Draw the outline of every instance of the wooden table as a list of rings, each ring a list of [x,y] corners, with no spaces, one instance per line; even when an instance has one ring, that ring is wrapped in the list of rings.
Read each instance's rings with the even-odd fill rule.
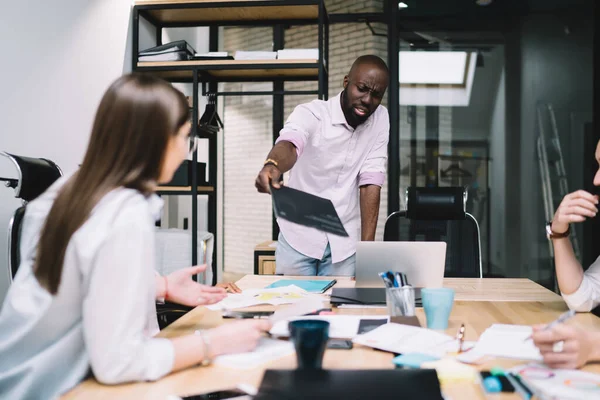
[[[527,279],[444,279],[444,286],[455,288],[456,298],[446,333],[454,336],[461,323],[466,325],[466,340],[477,340],[480,334],[493,323],[528,324],[546,323],[554,319],[568,308],[559,296]],[[191,368],[168,376],[157,382],[110,386],[101,385],[92,379],[85,381],[66,395],[65,399],[83,398],[88,399],[125,399],[136,398],[164,400],[168,394],[192,394],[230,388],[242,382],[259,387],[265,368],[295,368],[295,356],[289,356],[252,370],[233,370],[218,366]],[[392,354],[356,345],[353,350],[326,350],[323,368],[340,369],[359,369],[392,368]],[[162,331],[160,337],[175,337],[191,333],[196,329],[217,325],[222,322],[220,314],[198,307]],[[486,399],[478,384],[465,383],[442,384],[443,391],[453,399]],[[247,276],[236,283],[243,289],[264,287],[273,281],[282,278],[274,276]],[[600,330],[600,319],[589,313],[576,315],[568,323],[590,329]],[[479,367],[486,370],[494,366],[511,367],[525,362],[505,359],[496,359]],[[385,314],[385,308],[370,309],[337,309],[340,314]],[[355,285],[351,278],[338,278],[338,287],[349,287]],[[495,395],[493,399],[520,399],[517,394]],[[422,325],[426,326],[423,309],[417,309],[417,315]],[[600,366],[593,365],[583,368],[587,371],[600,373]]]

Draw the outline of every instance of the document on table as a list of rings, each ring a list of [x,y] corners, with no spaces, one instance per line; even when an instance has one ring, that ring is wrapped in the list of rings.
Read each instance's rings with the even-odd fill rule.
[[[265,337],[260,339],[258,346],[254,351],[250,352],[226,355],[216,357],[213,361],[214,364],[226,367],[238,369],[250,369],[255,368],[261,365],[295,353],[293,342],[271,339]]]
[[[532,334],[532,330],[531,326],[499,324],[494,324],[483,332],[473,350],[478,354],[508,358],[541,361],[542,357],[538,349],[536,348],[531,339],[525,340]]]
[[[453,337],[428,329],[407,325],[392,323],[388,323],[377,328],[367,333],[354,338],[352,342],[366,346],[396,353],[414,353],[416,352],[440,357],[446,354],[447,344],[453,341]]]
[[[519,375],[523,381],[533,389],[536,398],[545,399],[575,400],[584,399],[600,399],[600,375],[578,370],[551,369],[543,364],[532,363],[515,367],[510,370],[511,372]]]
[[[388,316],[371,316],[349,315],[331,315],[329,316],[307,316],[292,318],[280,321],[274,324],[270,331],[271,335],[285,337],[289,335],[288,325],[289,321],[306,319],[327,321],[330,323],[329,334],[329,338],[350,339],[357,336],[361,320],[383,320],[384,324],[388,322]]]
[[[308,298],[319,299],[322,303],[323,297],[318,295],[309,293],[302,289],[294,285],[270,289],[245,289],[242,293],[234,294],[230,294],[220,302],[206,307],[212,310],[228,310],[253,306],[263,304],[279,305],[286,304],[292,304]]]

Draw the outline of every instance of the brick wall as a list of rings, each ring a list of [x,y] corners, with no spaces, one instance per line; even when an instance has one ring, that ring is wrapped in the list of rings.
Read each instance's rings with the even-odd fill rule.
[[[252,272],[253,252],[255,244],[271,239],[272,211],[269,196],[258,194],[254,187],[254,180],[272,144],[272,98],[267,96],[224,97],[224,119],[225,129],[223,137],[224,155],[224,266],[226,271]],[[335,96],[342,88],[342,82],[352,63],[359,56],[365,54],[375,54],[387,61],[387,37],[373,36],[365,23],[330,25],[329,96]],[[272,50],[272,28],[224,28],[222,49],[232,52],[239,49],[250,50]],[[285,48],[317,48],[317,26],[288,27],[285,31]],[[383,0],[359,2],[348,0],[325,0],[328,13],[373,12],[383,11]],[[296,105],[313,100],[317,96],[285,96],[284,103],[285,118],[287,118]],[[272,85],[268,83],[223,84],[223,90],[270,90]],[[387,181],[382,190],[377,237],[381,240],[387,209]],[[313,90],[317,88],[316,82],[289,82],[284,85],[286,90]],[[386,26],[382,24],[372,24],[376,32],[386,34]],[[383,103],[387,106],[387,95]]]

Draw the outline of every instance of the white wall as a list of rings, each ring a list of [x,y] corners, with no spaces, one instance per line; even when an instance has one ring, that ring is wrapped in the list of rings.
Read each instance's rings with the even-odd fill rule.
[[[3,39],[0,61],[3,70],[0,76],[0,118],[2,125],[0,136],[0,150],[36,157],[44,157],[53,160],[67,173],[72,173],[78,166],[83,156],[97,105],[108,85],[130,67],[128,41],[131,2],[120,0],[58,0],[50,2],[10,2],[4,6],[0,18],[0,35]],[[14,209],[19,205],[11,189],[0,187],[0,301],[4,298],[8,285],[6,237],[6,227]],[[10,174],[16,176],[15,168],[2,158],[0,162],[0,175]]]
[[[54,161],[68,174],[74,172],[83,157],[95,112],[102,95],[112,81],[131,70],[131,1],[119,0],[57,0],[50,2],[13,1],[4,6],[0,18],[0,35],[3,39],[0,60],[2,71],[0,75],[0,119],[2,126],[0,133],[0,150],[22,155],[47,158]],[[19,205],[11,189],[0,187],[0,303],[4,298],[8,285],[6,235],[6,227],[13,212]],[[204,29],[184,30],[174,29],[164,34],[164,40],[188,39],[197,51],[206,51],[208,41]],[[146,26],[141,26],[140,48],[154,45],[154,31]],[[14,167],[4,158],[0,156],[0,176],[17,176]],[[189,88],[181,88],[189,93]]]

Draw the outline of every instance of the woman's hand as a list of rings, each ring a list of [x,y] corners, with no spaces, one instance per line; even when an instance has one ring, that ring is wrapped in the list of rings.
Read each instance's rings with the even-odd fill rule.
[[[567,231],[570,223],[577,222],[582,222],[589,218],[595,217],[598,211],[597,207],[599,199],[598,195],[593,195],[586,191],[582,190],[578,190],[565,196],[559,206],[552,221],[552,230],[557,233],[562,233]]]
[[[595,341],[592,333],[569,325],[559,324],[549,330],[542,330],[544,325],[534,326],[534,332],[532,336],[534,343],[539,349],[545,363],[551,368],[570,369],[578,368],[590,361],[594,359],[595,355],[600,347],[600,343]]]
[[[191,277],[207,269],[205,265],[180,269],[161,279],[166,279],[166,296],[165,300],[184,305],[193,307],[201,305],[207,305],[217,303],[226,297],[226,292],[223,288],[210,286],[197,283]]]
[[[224,289],[229,293],[241,293],[242,291],[235,283],[231,282],[232,283],[219,283],[214,286],[219,287]]]
[[[220,355],[227,354],[248,352],[254,350],[263,334],[271,329],[271,324],[267,319],[261,320],[237,321],[223,324],[206,332],[210,342],[210,359]]]

